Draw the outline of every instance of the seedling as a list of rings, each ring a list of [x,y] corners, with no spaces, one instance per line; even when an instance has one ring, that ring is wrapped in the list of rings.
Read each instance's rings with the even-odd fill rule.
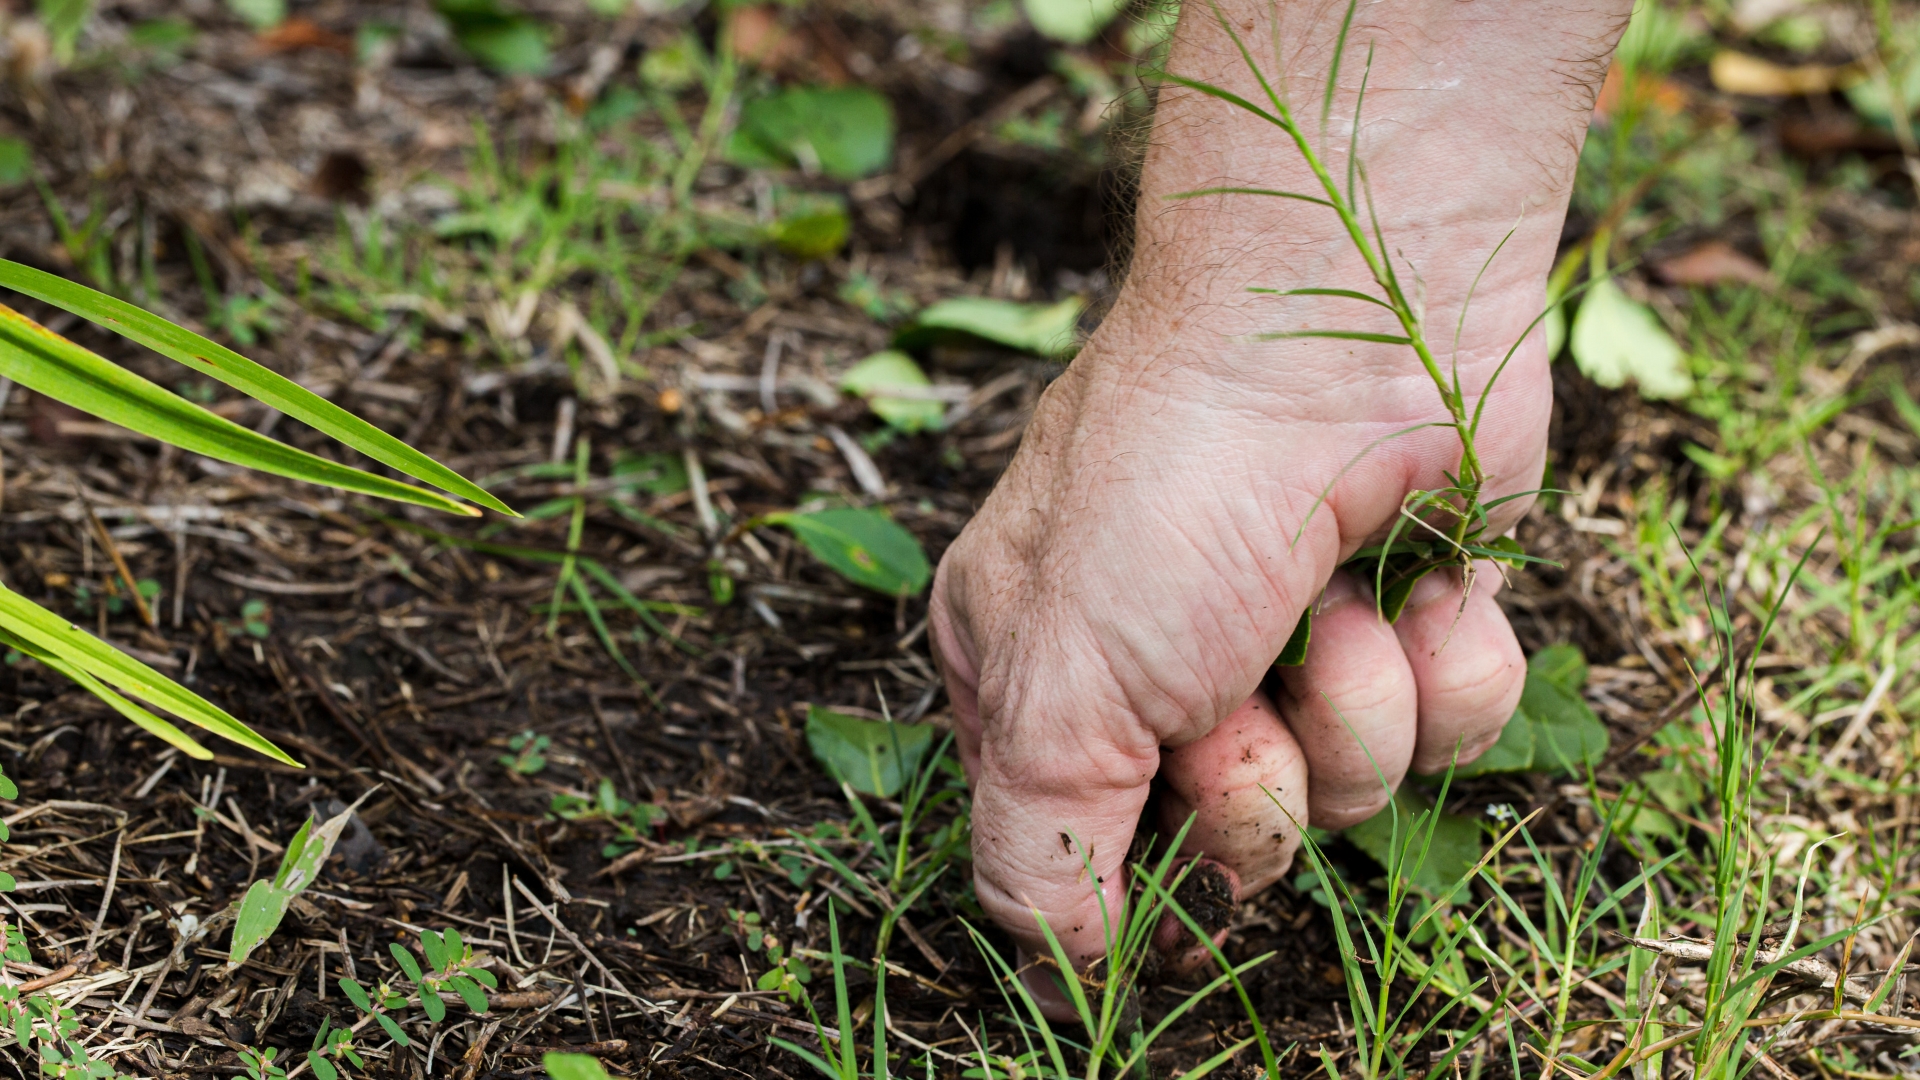
[[[630,851],[668,820],[668,813],[657,804],[646,802],[631,802],[619,797],[610,778],[601,778],[593,798],[566,793],[555,794],[548,809],[557,817],[571,821],[604,821],[614,826],[618,839],[602,848],[602,857],[615,858]]]
[[[534,775],[544,770],[549,765],[545,753],[551,745],[551,738],[545,735],[539,735],[531,731],[526,731],[512,737],[509,741],[509,746],[514,753],[497,757],[498,763],[515,773],[522,775]]]

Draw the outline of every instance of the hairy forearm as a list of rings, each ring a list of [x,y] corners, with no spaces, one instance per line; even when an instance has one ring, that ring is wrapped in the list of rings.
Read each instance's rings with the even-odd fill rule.
[[[1273,108],[1248,56],[1295,118],[1335,184],[1346,185],[1350,146],[1357,149],[1365,177],[1357,201],[1371,203],[1403,276],[1421,279],[1433,321],[1451,326],[1476,271],[1510,229],[1520,256],[1495,261],[1482,287],[1544,278],[1552,244],[1530,234],[1558,233],[1592,103],[1632,1],[1544,2],[1537,0],[1388,0],[1355,8],[1330,105],[1324,92],[1348,5],[1340,0],[1195,0],[1185,6],[1168,65],[1170,73],[1218,86],[1269,110]],[[1175,199],[1180,193],[1215,187],[1260,187],[1321,196],[1323,179],[1310,170],[1293,138],[1270,123],[1192,88],[1169,84],[1163,89],[1142,176],[1131,287],[1164,311],[1201,312],[1210,329],[1230,334],[1272,329],[1279,311],[1245,293],[1248,286],[1367,285],[1368,270],[1336,213],[1307,203],[1244,194]]]

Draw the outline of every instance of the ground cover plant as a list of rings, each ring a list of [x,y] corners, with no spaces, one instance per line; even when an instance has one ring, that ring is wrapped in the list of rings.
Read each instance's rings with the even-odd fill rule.
[[[416,1076],[1194,1075],[1871,1077],[1913,1075],[1914,793],[1916,457],[1920,443],[1912,111],[1920,12],[1901,4],[1642,4],[1600,99],[1555,277],[1556,406],[1547,490],[1516,538],[1533,564],[1502,595],[1532,661],[1520,714],[1488,757],[1403,792],[1379,819],[1313,841],[1288,880],[1231,914],[1218,968],[1180,985],[1162,979],[1141,942],[1148,912],[1220,918],[1162,838],[1141,837],[1130,905],[1071,1022],[1043,1022],[1007,974],[1019,961],[971,900],[966,801],[924,635],[926,574],[1008,459],[1039,391],[1112,297],[1108,222],[1125,218],[1125,161],[1170,13],[1153,4],[757,5],[231,3],[189,9],[130,0],[9,12],[0,140],[0,257],[133,304],[241,353],[408,449],[526,515],[475,520],[254,473],[75,411],[13,369],[0,390],[0,572],[6,587],[237,720],[305,769],[211,740],[196,759],[18,646],[0,669],[1,1075],[293,1078]],[[301,414],[61,313],[10,278],[1,302],[182,401],[393,494],[400,474]],[[1473,527],[1463,484],[1427,522]],[[1317,98],[1292,113],[1316,148]]]

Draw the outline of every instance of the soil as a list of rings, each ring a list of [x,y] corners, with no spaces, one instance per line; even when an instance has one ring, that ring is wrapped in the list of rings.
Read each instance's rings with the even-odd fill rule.
[[[296,770],[218,743],[211,763],[171,754],[88,694],[27,658],[0,667],[0,762],[21,787],[0,864],[21,883],[4,901],[29,932],[33,960],[8,970],[66,988],[96,1041],[124,1050],[121,1070],[168,1077],[232,1076],[242,1045],[306,1048],[321,1025],[357,1019],[332,980],[393,971],[388,943],[451,926],[492,957],[504,991],[484,1018],[452,1010],[433,1067],[465,1079],[528,1074],[548,1048],[592,1049],[622,1076],[804,1076],[808,1066],[767,1040],[811,1041],[806,1011],[756,984],[769,961],[748,949],[750,912],[794,945],[825,949],[830,899],[850,957],[871,954],[874,912],[826,874],[782,867],[779,844],[850,815],[841,793],[813,762],[802,736],[807,704],[942,723],[945,705],[926,652],[924,596],[889,602],[846,585],[773,530],[728,549],[737,600],[713,604],[699,510],[684,492],[643,507],[670,532],[595,506],[580,547],[648,600],[685,606],[643,644],[616,626],[644,685],[615,666],[577,613],[547,631],[552,564],[435,540],[431,532],[561,551],[566,515],[493,536],[492,528],[247,474],[104,427],[16,386],[0,414],[5,473],[0,559],[7,586],[83,624],[239,716],[306,764]],[[694,261],[659,307],[660,322],[697,312],[702,333],[647,352],[649,379],[586,395],[563,366],[536,359],[506,366],[488,349],[428,325],[417,345],[295,304],[250,355],[299,378],[472,477],[570,457],[573,439],[590,439],[597,475],[617,451],[696,455],[715,507],[733,521],[858,486],[827,427],[874,431],[861,407],[782,395],[769,415],[754,394],[708,389],[714,376],[757,375],[775,334],[792,370],[819,370],[885,343],[887,331],[836,297],[852,266],[921,302],[963,292],[1046,298],[1065,286],[1099,289],[1124,184],[1099,165],[1038,161],[988,139],[970,144],[919,185],[873,185],[854,195],[855,246],[824,268],[753,255],[768,297],[743,305],[728,291],[742,267],[731,255]],[[0,112],[70,217],[98,206],[117,245],[150,228],[160,242],[144,302],[200,326],[207,312],[186,245],[197,237],[229,291],[265,273],[285,282],[345,216],[403,203],[424,171],[460,172],[469,117],[538,140],[599,42],[628,60],[658,28],[634,19],[599,41],[564,11],[554,76],[497,81],[421,34],[373,81],[379,109],[339,48],[267,46],[210,4],[199,7],[197,45],[176,65],[135,72],[113,64],[17,78]],[[1631,572],[1556,511],[1535,514],[1521,530],[1528,549],[1560,563],[1519,577],[1502,596],[1528,648],[1571,639],[1595,660],[1594,698],[1624,746],[1684,691],[1676,644],[1650,640],[1615,596]],[[936,354],[938,374],[983,388],[969,417],[945,433],[873,443],[889,509],[938,559],[1003,468],[1055,364],[1005,352]],[[1236,909],[1222,881],[1198,874],[1189,906],[1239,957],[1276,952],[1248,984],[1277,1046],[1336,1037],[1344,992],[1326,911],[1284,883]],[[946,1076],[966,1068],[971,1019],[1003,1007],[969,933],[964,863],[895,940],[888,1020]],[[1041,76],[1006,42],[958,81],[886,51],[907,15],[841,27],[878,64],[869,82],[922,106],[903,114],[901,161],[909,163]],[[1688,419],[1566,377],[1556,404],[1554,457],[1562,476],[1685,474]],[[223,915],[310,815],[328,815],[370,792],[324,874],[265,946],[228,974]],[[593,792],[604,780],[623,799],[658,803],[667,820],[611,862],[612,825],[550,814],[555,794]],[[16,187],[0,211],[5,256],[83,277],[38,197]],[[1157,1070],[1192,1065],[1247,1032],[1225,997],[1187,1016],[1155,1048]],[[17,308],[164,385],[202,389],[165,360],[23,300]],[[316,434],[222,391],[210,399],[223,414],[320,454],[338,455]],[[1544,777],[1463,783],[1454,805],[1541,801],[1555,794]],[[342,41],[378,6],[326,0],[297,13]],[[128,604],[113,559],[160,586],[150,626]],[[526,478],[495,489],[520,508],[571,492],[568,483]],[[423,1056],[402,1050],[370,1062],[373,1076],[422,1076]],[[168,4],[103,4],[111,26],[166,14]],[[547,739],[540,770],[510,768],[524,732]],[[701,183],[715,198],[747,190],[746,177],[721,169]],[[1360,882],[1378,871],[1338,844],[1332,856]],[[1181,990],[1156,986],[1144,996],[1149,1015],[1178,1003]],[[413,27],[426,9],[378,10]]]

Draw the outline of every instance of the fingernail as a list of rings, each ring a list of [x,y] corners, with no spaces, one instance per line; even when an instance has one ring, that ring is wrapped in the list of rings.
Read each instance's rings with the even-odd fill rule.
[[[1329,580],[1321,595],[1315,610],[1319,613],[1326,613],[1346,604],[1367,600],[1367,591],[1352,575],[1342,572],[1336,572]]]
[[[1204,857],[1195,861],[1174,893],[1174,900],[1193,922],[1207,933],[1216,947],[1224,943],[1239,899],[1240,883],[1236,874],[1224,864]],[[1173,973],[1184,974],[1204,966],[1211,959],[1211,951],[1198,940],[1174,912],[1168,911],[1157,926],[1153,941],[1155,947],[1165,958],[1165,964]]]
[[[1415,584],[1409,595],[1406,607],[1417,609],[1455,593],[1455,583],[1452,569],[1443,567],[1426,574]]]
[[[1066,990],[1060,981],[1061,976],[1054,963],[1035,963],[1032,955],[1023,946],[1016,949],[1016,968],[1025,987],[1045,1016],[1051,1021],[1063,1021],[1075,1019],[1076,1011]]]

